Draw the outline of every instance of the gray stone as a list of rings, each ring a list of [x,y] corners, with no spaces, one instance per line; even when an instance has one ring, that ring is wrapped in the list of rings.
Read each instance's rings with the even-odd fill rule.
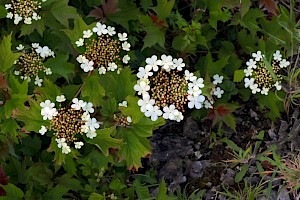
[[[200,178],[203,176],[204,171],[209,165],[210,161],[208,160],[203,160],[199,161],[194,161],[191,166],[190,173],[190,177],[195,179]]]
[[[198,127],[198,123],[190,116],[191,117],[188,117],[184,124],[183,129],[183,135],[186,136],[191,139],[195,139],[200,135],[201,135],[202,132],[200,131]]]

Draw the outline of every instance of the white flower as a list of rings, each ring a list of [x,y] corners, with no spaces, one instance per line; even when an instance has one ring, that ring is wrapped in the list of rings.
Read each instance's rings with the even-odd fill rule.
[[[266,95],[268,95],[269,89],[270,88],[267,88],[263,87],[261,91],[261,94]]]
[[[36,48],[40,47],[39,43],[32,43],[32,46],[31,44],[32,48]]]
[[[281,84],[277,81],[274,85],[276,88],[276,90],[281,90],[282,88]]]
[[[19,24],[19,23],[22,19],[22,17],[17,14],[15,14],[14,17],[14,24],[17,24],[15,25]]]
[[[174,117],[174,121],[175,120],[178,122],[182,121],[184,117],[183,116],[182,112],[181,112],[177,110],[174,112],[175,119]]]
[[[127,38],[127,33],[122,33],[124,34],[118,33],[119,40],[121,41],[125,41],[129,38]]]
[[[45,102],[41,102],[40,105],[42,108],[46,108],[47,107],[52,108],[56,105],[49,100],[45,100]]]
[[[141,95],[146,93],[148,93],[146,92],[150,90],[150,86],[144,81],[140,81],[139,83],[134,86],[134,90],[138,92],[138,95]]]
[[[20,43],[18,47],[15,48],[18,50],[23,50],[24,48],[25,47],[21,44]]]
[[[123,44],[122,42],[122,49],[126,51],[130,51],[130,46],[131,48],[130,42],[129,44],[126,40]]]
[[[107,34],[108,32],[107,28],[106,30],[106,25],[104,24],[99,23],[101,22],[97,22],[96,27],[95,27],[91,30],[93,30],[93,32],[97,33],[98,36],[101,36],[103,34]]]
[[[93,34],[94,33],[90,30],[85,30],[87,31],[83,31],[83,38],[90,38]]]
[[[255,61],[252,59],[250,59],[250,60],[246,62],[246,64],[248,67],[248,68],[252,69],[256,69],[257,65],[256,67],[256,61]]]
[[[252,76],[253,70],[249,67],[246,69],[244,69],[245,76],[247,77]]]
[[[40,15],[39,17],[38,14],[34,12],[32,15],[32,19],[36,20],[36,21],[40,19]]]
[[[16,70],[15,69],[14,73],[16,76],[20,75],[20,71]]]
[[[173,104],[169,106],[170,107],[166,106],[164,107],[163,110],[164,111],[163,118],[166,119],[174,120],[175,118],[174,113],[176,109],[178,111],[174,105]]]
[[[89,112],[84,112],[82,116],[81,117],[82,120],[84,121],[88,121],[89,118],[90,120],[90,116]],[[89,130],[87,126],[84,125],[80,128],[82,128],[84,130],[86,129],[85,127],[87,127],[87,129],[88,130]],[[83,132],[88,132],[86,131],[82,131]]]
[[[126,118],[127,122],[131,123],[132,122],[132,118],[129,116]]]
[[[46,68],[45,72],[47,76],[48,75],[51,75],[52,74],[52,70],[50,68]]]
[[[211,101],[205,100],[204,102],[204,106],[206,109],[213,108],[212,104],[214,103]]]
[[[5,9],[7,10],[12,8],[12,5],[10,4],[5,4]]]
[[[158,56],[154,55],[150,58],[147,58],[146,60],[146,64],[148,64],[144,67],[150,67],[150,71],[152,68],[154,72],[155,70],[155,72],[159,70],[159,69],[158,65],[159,67],[162,63],[162,61],[157,59],[157,57]]]
[[[78,63],[82,63],[86,60],[87,60],[85,56],[81,55],[79,55],[76,59]]]
[[[117,74],[120,74],[122,70],[122,68],[118,68],[117,70]]]
[[[150,117],[152,121],[156,121],[158,118],[158,117],[162,115],[162,111],[160,110],[158,106],[154,106],[150,104],[149,103],[146,107],[147,111],[145,112],[145,116],[148,117]]]
[[[153,72],[151,72],[151,66],[147,65],[146,64],[145,68],[143,67],[139,67],[139,72],[137,73],[137,77],[141,79],[148,79],[148,77],[153,75]]]
[[[255,61],[259,61],[263,58],[263,54],[262,56],[261,51],[257,51],[256,53],[252,53],[252,57],[255,58]]]
[[[214,95],[218,97],[216,98],[221,98],[222,94],[224,94],[224,90],[220,90],[222,89],[219,87],[218,87],[214,89],[213,92]]]
[[[52,53],[52,52],[49,48],[48,46],[44,46],[44,47],[39,46],[39,47],[35,49],[36,53],[41,54],[39,55],[43,58],[50,56]]]
[[[164,68],[167,72],[171,70],[169,69],[171,69],[173,64],[172,57],[173,56],[168,55],[170,56],[166,56],[164,53],[161,57],[161,62],[163,63],[161,63],[163,70]]]
[[[62,147],[62,153],[65,154],[69,154],[71,151],[70,147],[65,143],[64,143]]]
[[[87,126],[88,126],[91,131],[94,131],[100,127],[99,123],[97,122],[96,118],[89,118],[85,124]]]
[[[44,107],[46,108],[42,108],[41,111],[41,115],[43,116],[43,120],[47,120],[47,119],[51,120],[54,115],[55,117],[58,113],[56,109],[57,108]]]
[[[89,112],[90,113],[94,113],[94,111],[93,104],[90,102],[89,102],[85,104],[86,105],[82,107],[83,110]]]
[[[128,105],[127,101],[124,101],[120,103],[117,105],[120,107],[127,107]]]
[[[47,130],[45,126],[41,126],[41,130],[40,128],[39,132],[42,136],[43,135],[47,132]]]
[[[88,126],[86,125],[82,125],[81,128],[81,132],[86,133],[88,133],[90,130]],[[90,118],[90,115],[86,115],[86,117],[83,113],[82,118],[83,119],[81,120],[86,121]]]
[[[83,38],[79,38],[79,40],[74,43],[78,46],[76,47],[80,47],[84,45],[84,39]]]
[[[65,143],[66,139],[64,138],[57,138],[54,140],[56,140],[58,148],[62,148],[62,147],[66,142]]]
[[[125,55],[122,60],[124,64],[128,64],[129,60],[130,60],[130,56],[129,55]]]
[[[115,71],[118,67],[116,63],[112,62],[111,62],[107,64],[109,65],[108,66],[107,70],[110,71]]]
[[[258,86],[258,84],[252,84],[254,85],[250,85],[250,89],[251,89],[253,94],[257,94],[256,93],[261,91],[261,90]]]
[[[177,69],[178,71],[182,71],[183,67],[185,67],[185,63],[183,63],[183,59],[181,58],[178,59],[174,58],[173,60],[173,64],[172,69]]]
[[[197,77],[193,75],[195,74],[191,73],[187,70],[185,70],[185,79],[191,81],[193,81],[197,79]]]
[[[34,84],[40,87],[42,86],[43,79],[40,79],[37,75],[34,82]]]
[[[6,18],[11,19],[13,18],[13,13],[12,12],[8,12],[6,16]]]
[[[110,26],[108,26],[107,29],[109,35],[112,36],[116,34],[115,28]]]
[[[97,135],[96,131],[95,130],[93,131],[88,131],[90,132],[86,133],[86,137],[92,139],[96,137]]]
[[[28,17],[24,19],[24,23],[30,25],[28,24],[32,24],[32,18],[30,17]]]
[[[64,95],[59,95],[61,96],[57,96],[56,99],[57,102],[64,102],[66,99]]]
[[[104,67],[100,67],[98,70],[99,74],[101,75],[102,74],[106,74],[106,68]]]
[[[254,78],[249,78],[251,79],[248,78],[246,78],[244,79],[245,85],[244,84],[245,88],[251,87],[254,83],[255,79],[254,81]]]
[[[273,55],[274,60],[281,61],[282,60],[282,56],[279,50],[277,50]]]
[[[94,67],[93,68],[94,62],[92,61],[90,61],[87,59],[85,60],[84,61],[80,66],[84,71],[85,72],[93,71]]]
[[[223,76],[219,76],[219,74],[215,74],[213,77],[214,81],[213,80],[213,84],[218,85],[216,84],[221,84],[223,80]]]
[[[80,141],[78,142],[74,142],[76,150],[77,149],[81,149],[81,148],[84,144],[84,143]]]
[[[154,99],[150,99],[150,95],[147,93],[143,95],[142,99],[140,99],[138,100],[138,104],[141,108],[140,107],[141,112],[144,112],[142,113],[146,112],[147,108],[146,110],[146,107],[148,104],[153,105],[155,104],[155,100]]]
[[[82,101],[84,100],[79,100],[76,98],[75,98],[72,100],[73,104],[72,103],[71,108],[74,108],[75,110],[79,110],[84,107],[86,106],[86,102]]]
[[[193,108],[195,107],[197,109],[201,109],[203,106],[203,102],[205,101],[205,97],[202,95],[198,96],[194,96],[190,95],[188,97],[189,102],[188,103],[188,107],[192,109]]]
[[[199,96],[202,92],[203,91],[199,88],[203,88],[204,86],[203,82],[205,81],[201,78],[199,78],[190,83],[188,83],[188,93],[195,96]]]
[[[285,68],[289,66],[290,64],[290,62],[288,61],[285,60],[287,59],[282,59],[284,60],[280,61],[280,66],[281,68]]]

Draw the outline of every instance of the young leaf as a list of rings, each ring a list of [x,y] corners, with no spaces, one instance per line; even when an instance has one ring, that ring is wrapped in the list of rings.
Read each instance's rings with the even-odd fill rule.
[[[4,198],[5,199],[10,200],[8,199],[19,200],[23,199],[24,195],[23,191],[21,189],[10,183],[9,183],[6,185],[1,186],[6,192],[6,194]]]
[[[5,35],[0,43],[0,71],[5,72],[11,67],[13,66],[15,60],[16,60],[23,54],[21,53],[13,53],[11,49],[12,45],[11,41],[12,39],[12,34],[6,36]]]
[[[109,149],[112,148],[119,149],[122,143],[123,143],[122,140],[113,138],[110,136],[116,131],[116,127],[112,127],[110,128],[99,129],[95,132],[97,132],[97,136],[96,137],[92,139],[88,139],[87,143],[93,144],[99,148],[103,153],[104,155],[108,156],[109,152]]]
[[[167,194],[167,187],[165,182],[164,179],[163,179],[161,183],[159,185],[159,190],[157,195],[156,200],[173,200],[174,198],[169,197]]]
[[[21,37],[25,35],[29,35],[35,31],[36,30],[42,37],[43,35],[44,30],[45,32],[45,25],[44,20],[34,20],[33,19],[32,24],[28,25],[29,24],[23,24],[21,28],[21,33],[19,37]]]
[[[248,170],[249,168],[249,164],[245,164],[241,167],[241,171],[236,174],[235,178],[235,182],[238,183],[242,180],[243,180],[243,178]]]
[[[69,0],[55,0],[50,10],[53,15],[60,23],[66,27],[69,27],[69,19],[75,19],[78,15],[76,11],[76,8],[72,7],[68,5]]]
[[[245,75],[245,74],[243,70],[235,70],[234,75],[234,80],[232,81],[236,82],[240,82],[244,79]]]

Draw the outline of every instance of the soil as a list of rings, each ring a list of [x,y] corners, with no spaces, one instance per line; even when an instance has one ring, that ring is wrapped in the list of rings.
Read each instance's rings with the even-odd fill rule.
[[[258,140],[257,136],[260,131],[264,131],[265,135],[259,150],[260,153],[267,149],[272,145],[276,145],[278,154],[282,156],[293,154],[300,145],[300,127],[299,110],[295,110],[289,118],[289,120],[281,119],[273,122],[263,116],[268,110],[260,111],[256,102],[249,102],[234,113],[237,120],[237,128],[236,132],[226,127],[222,127],[222,136],[217,136],[218,140],[212,145],[211,132],[217,132],[217,129],[212,127],[211,121],[207,120],[200,122],[196,122],[192,117],[188,117],[182,122],[169,122],[155,131],[151,141],[153,149],[153,153],[149,159],[145,160],[145,165],[149,168],[154,168],[158,173],[157,177],[158,181],[164,179],[168,185],[168,190],[173,193],[177,189],[186,187],[188,192],[191,193],[197,189],[201,190],[206,189],[206,194],[205,199],[225,199],[215,191],[224,191],[222,187],[229,187],[233,189],[238,189],[243,185],[242,181],[237,184],[234,179],[235,175],[239,172],[239,167],[235,166],[225,161],[232,159],[232,150],[227,147],[226,143],[221,142],[220,139],[227,137],[244,150],[252,145],[253,147]],[[244,178],[251,184],[256,185],[261,180],[260,176],[257,172],[255,160],[250,160],[250,167]],[[272,196],[268,199],[294,199],[288,195],[287,191],[282,189],[283,192],[278,193],[278,188],[283,188],[281,180],[273,181],[274,189]],[[268,171],[268,167],[264,166]]]

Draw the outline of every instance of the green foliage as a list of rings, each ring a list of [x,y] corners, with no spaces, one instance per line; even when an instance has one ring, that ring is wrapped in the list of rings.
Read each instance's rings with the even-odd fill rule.
[[[11,49],[12,47],[12,34],[6,36],[4,36],[1,41],[0,44],[0,70],[1,72],[5,72],[10,68],[11,68],[14,63],[14,61],[18,59],[21,55],[21,53],[13,53]]]
[[[104,89],[101,85],[101,79],[99,75],[100,74],[94,74],[88,77],[87,77],[83,86],[81,94],[83,97],[87,99],[87,101],[92,102],[94,105],[99,106],[100,106],[103,98],[105,94],[105,90]]]

